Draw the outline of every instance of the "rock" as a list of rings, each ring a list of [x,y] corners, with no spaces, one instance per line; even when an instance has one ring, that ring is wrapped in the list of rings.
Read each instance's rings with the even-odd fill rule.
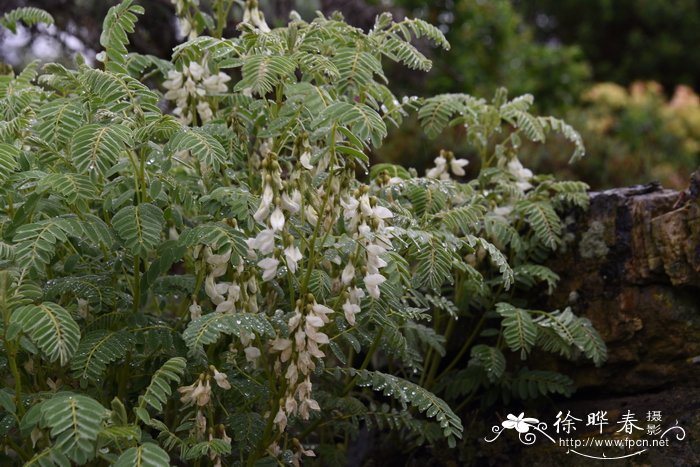
[[[560,309],[570,305],[576,314],[588,317],[607,343],[609,354],[608,363],[601,368],[583,365],[572,371],[565,368],[566,363],[560,363],[560,370],[573,376],[580,388],[588,391],[632,394],[677,383],[697,384],[700,380],[700,363],[692,363],[700,353],[700,175],[695,173],[688,192],[682,194],[652,184],[590,193],[590,210],[579,215],[572,228],[577,247],[553,259],[548,265],[561,276],[561,282],[547,305]]]

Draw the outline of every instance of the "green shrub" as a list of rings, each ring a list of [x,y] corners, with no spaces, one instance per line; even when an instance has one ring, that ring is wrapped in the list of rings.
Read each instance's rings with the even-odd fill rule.
[[[0,217],[0,295],[3,385],[0,396],[3,463],[118,465],[296,465],[317,452],[323,463],[343,462],[350,441],[364,425],[398,430],[409,447],[444,440],[453,447],[462,434],[462,421],[436,391],[453,400],[483,387],[523,397],[571,390],[565,376],[535,373],[504,362],[507,351],[526,357],[535,346],[574,358],[579,353],[601,364],[605,349],[587,321],[567,311],[529,310],[508,291],[544,282],[551,289],[557,277],[534,263],[565,243],[558,209],[586,203],[585,185],[532,175],[516,158],[521,137],[541,142],[550,130],[561,132],[583,150],[578,135],[560,120],[530,115],[531,96],[507,100],[503,92],[491,103],[465,95],[442,95],[422,100],[398,99],[385,84],[382,58],[427,70],[431,64],[408,40],[423,36],[447,48],[442,32],[419,19],[396,22],[382,14],[369,34],[323,15],[308,23],[294,16],[287,27],[270,30],[253,0],[247,3],[238,38],[218,37],[233,2],[217,2],[215,19],[202,14],[191,1],[182,19],[192,38],[176,48],[170,61],[128,53],[126,44],[142,8],[127,0],[109,10],[101,37],[103,69],[91,68],[78,57],[75,70],[51,63],[38,73],[35,65],[0,79],[0,177],[3,208]],[[468,126],[468,137],[482,158],[480,178],[464,184],[451,179],[464,173],[464,162],[446,152],[425,178],[398,167],[373,167],[371,184],[358,181],[357,173],[369,169],[366,151],[381,144],[389,125],[400,122],[408,110],[415,110],[428,136],[439,134],[446,125]],[[472,337],[454,356],[446,353],[459,316],[473,322]],[[141,83],[163,77],[164,94]],[[17,12],[13,20],[32,21],[34,11]]]

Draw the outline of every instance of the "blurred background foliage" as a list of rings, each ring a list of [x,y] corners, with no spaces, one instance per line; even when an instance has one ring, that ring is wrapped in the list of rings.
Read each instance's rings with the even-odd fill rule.
[[[308,19],[318,10],[328,14],[339,10],[351,24],[369,30],[380,11],[423,18],[442,28],[453,48],[445,52],[422,47],[435,64],[430,74],[390,69],[389,78],[395,87],[407,95],[427,96],[440,93],[463,92],[490,99],[499,87],[507,87],[510,96],[533,93],[538,111],[564,118],[582,133],[588,150],[587,158],[573,166],[567,164],[570,148],[562,141],[553,140],[541,147],[523,146],[520,159],[534,170],[579,178],[597,189],[659,180],[668,187],[683,188],[689,174],[700,161],[700,105],[693,89],[700,88],[700,28],[700,0],[439,0],[430,2],[413,0],[260,0],[270,24],[284,24],[292,8]],[[71,62],[76,51],[93,60],[99,37],[99,20],[117,0],[5,0],[0,7],[0,14],[18,6],[34,6],[48,10],[56,20],[56,27],[21,30],[16,35],[0,31],[0,60],[18,69],[31,60]],[[415,121],[407,118],[403,126],[393,131],[381,152],[373,155],[376,161],[389,161],[425,169],[444,147],[472,160],[471,174],[477,173],[476,160],[465,148],[464,128],[452,129],[434,140],[419,137]],[[132,50],[168,58],[172,47],[181,41],[171,0],[140,0],[146,11],[132,40]],[[239,8],[231,19],[228,34],[234,35]]]

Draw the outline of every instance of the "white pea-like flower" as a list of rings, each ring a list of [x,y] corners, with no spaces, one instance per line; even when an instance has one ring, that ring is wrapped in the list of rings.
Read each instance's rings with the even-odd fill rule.
[[[452,173],[458,176],[464,176],[466,172],[465,173],[464,167],[470,163],[467,159],[455,159],[453,158],[450,162],[450,166]]]
[[[261,353],[260,349],[254,346],[249,346],[244,349],[245,357],[246,355],[246,360],[251,363],[256,363],[259,358],[260,358],[261,354]]]
[[[219,387],[225,390],[231,389],[231,385],[228,381],[226,373],[220,372],[214,367],[213,368],[214,374],[214,378],[216,382]]]
[[[355,276],[355,269],[352,263],[348,263],[343,270],[341,276],[341,282],[345,285],[347,285],[351,283]]]
[[[374,273],[376,274],[369,274],[364,277],[364,281],[367,291],[370,295],[372,297],[376,299],[380,298],[380,291],[379,286],[387,280],[382,274]]]
[[[285,222],[285,218],[283,212],[278,206],[273,212],[270,217],[270,224],[273,230],[278,231],[282,230],[284,226]]]
[[[280,261],[274,258],[269,257],[263,259],[256,264],[263,270],[263,274],[262,278],[264,282],[268,281],[274,278],[277,272],[277,269]]]
[[[302,166],[303,167],[308,170],[312,170],[314,168],[313,167],[310,162],[311,154],[311,152],[307,150],[303,152],[299,159],[299,161]]]
[[[292,273],[296,273],[298,262],[302,259],[302,255],[299,249],[296,245],[291,245],[284,249],[284,253],[287,266]]]

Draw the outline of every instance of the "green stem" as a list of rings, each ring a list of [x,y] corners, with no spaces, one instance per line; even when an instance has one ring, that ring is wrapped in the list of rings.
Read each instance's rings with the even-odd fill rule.
[[[480,332],[482,327],[486,320],[486,313],[483,313],[480,319],[472,332],[465,342],[460,350],[457,354],[444,370],[439,374],[435,380],[439,380],[441,378],[455,367],[460,361],[464,355],[471,347],[473,342]]]

